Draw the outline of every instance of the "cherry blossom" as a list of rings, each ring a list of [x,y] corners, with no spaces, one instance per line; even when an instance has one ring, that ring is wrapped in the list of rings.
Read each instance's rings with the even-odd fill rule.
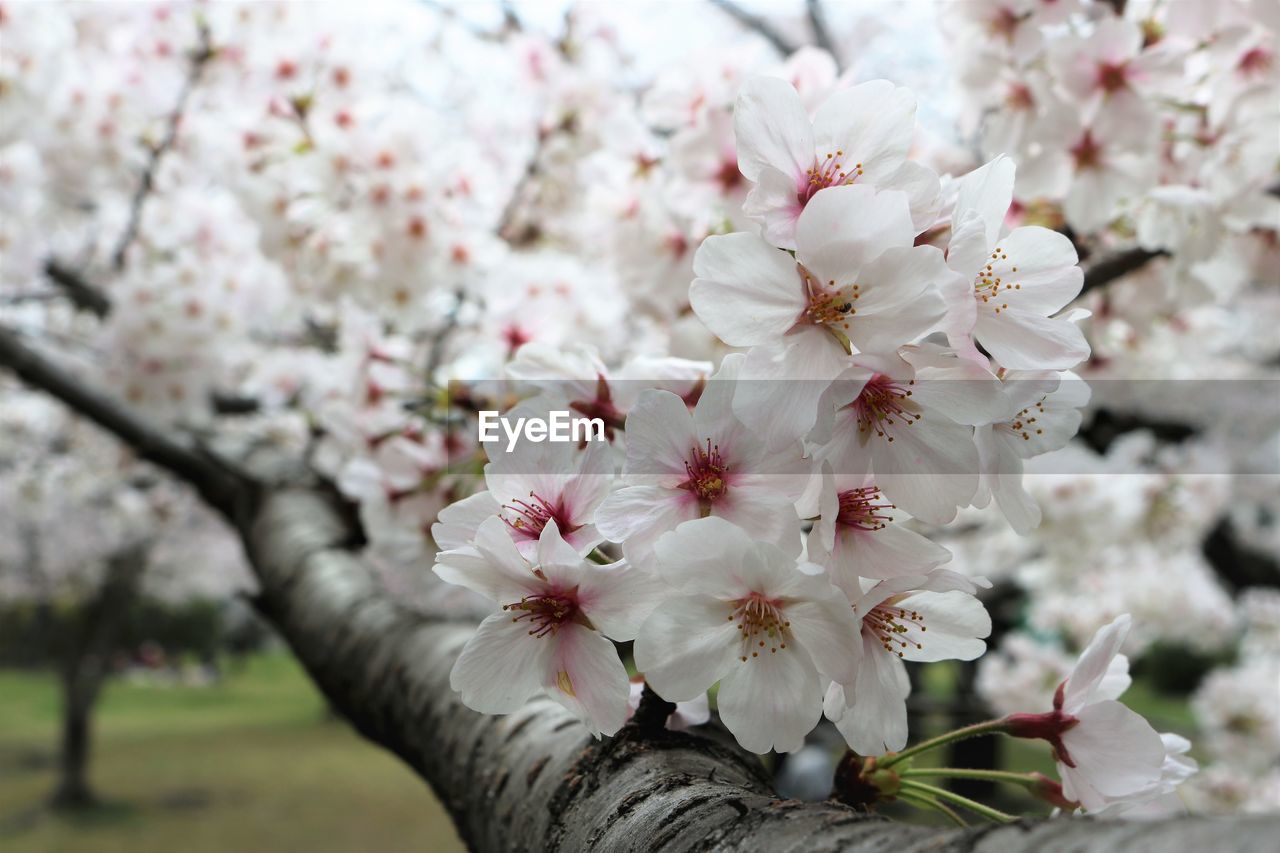
[[[973,660],[982,654],[991,628],[990,618],[974,594],[979,586],[990,586],[983,578],[969,579],[941,568],[924,575],[899,577],[863,586],[837,582],[848,597],[860,622],[860,658],[855,679],[833,681],[824,698],[825,715],[832,720],[853,750],[868,757],[902,749],[907,741],[906,699],[911,689],[903,661]]]
[[[763,224],[763,236],[775,245],[791,250],[798,247],[798,216],[823,189],[854,184],[907,191],[911,220],[923,226],[936,208],[937,180],[925,167],[906,161],[915,121],[915,98],[909,91],[884,80],[871,81],[832,93],[815,111],[812,124],[796,90],[787,82],[765,77],[748,79],[740,90],[734,114],[740,173],[755,184],[744,205],[745,212]]]
[[[798,548],[786,552],[773,543],[753,541],[745,531],[718,517],[688,521],[657,541],[657,571],[679,592],[654,611],[641,628],[635,644],[635,663],[658,693],[670,701],[691,701],[719,681],[717,704],[721,719],[744,747],[756,752],[798,750],[822,714],[822,677],[849,679],[856,659],[849,652],[857,628],[846,600],[822,574],[797,569]]]
[[[473,545],[439,554],[434,571],[444,580],[464,586],[500,604],[502,609],[485,619],[464,648],[453,669],[450,683],[470,708],[487,713],[510,713],[520,708],[532,694],[542,691],[580,718],[595,735],[616,733],[626,719],[629,688],[628,676],[610,640],[630,640],[655,602],[650,576],[622,563],[602,567],[586,561],[562,539],[554,522],[544,525],[533,562],[523,557],[511,539],[507,522],[494,516],[479,526]]]

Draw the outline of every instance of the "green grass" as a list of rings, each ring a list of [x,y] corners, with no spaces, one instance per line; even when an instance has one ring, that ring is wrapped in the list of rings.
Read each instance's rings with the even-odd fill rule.
[[[69,817],[43,808],[53,785],[58,712],[58,688],[52,675],[0,671],[0,849],[81,853],[256,850],[270,851],[463,850],[449,819],[425,785],[394,757],[360,738],[345,723],[327,717],[323,700],[290,657],[275,654],[256,657],[211,688],[169,688],[110,682],[99,705],[91,779],[104,804],[84,814]]]

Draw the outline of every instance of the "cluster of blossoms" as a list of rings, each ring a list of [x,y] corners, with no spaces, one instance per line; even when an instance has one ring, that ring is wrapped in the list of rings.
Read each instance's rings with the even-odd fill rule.
[[[476,28],[426,5],[0,5],[0,315],[51,341],[80,344],[123,398],[179,424],[206,423],[220,397],[251,401],[254,411],[218,426],[305,453],[359,507],[368,558],[405,601],[487,617],[453,670],[453,685],[472,708],[503,714],[541,690],[599,734],[615,734],[646,684],[679,707],[671,726],[704,722],[712,695],[721,719],[746,748],[795,751],[823,716],[863,757],[899,753],[908,744],[906,664],[982,656],[992,626],[979,597],[990,581],[1013,580],[1028,593],[1027,626],[1088,650],[1074,674],[1067,653],[1014,633],[984,671],[981,693],[1002,713],[1051,713],[1023,733],[1056,736],[1064,787],[1054,794],[1089,810],[1156,800],[1185,775],[1184,742],[1162,739],[1111,703],[1123,688],[1120,642],[1131,655],[1188,633],[1206,653],[1230,643],[1241,626],[1197,546],[1250,481],[1183,475],[1187,459],[1118,444],[1105,456],[1067,446],[1093,403],[1085,379],[1255,377],[1276,352],[1275,21],[1268,3],[1129,3],[1125,16],[1084,0],[957,0],[940,17],[985,163],[923,149],[915,94],[805,47],[780,61],[736,43],[713,8],[707,48],[646,84],[606,6],[574,8],[556,37],[508,23]],[[1274,474],[1274,411],[1256,400],[1209,405],[1197,392],[1137,396],[1131,384],[1094,383],[1105,404],[1153,412],[1159,405],[1205,430],[1210,465]],[[479,447],[474,412],[546,418],[552,411],[600,419],[606,442]],[[1106,289],[1080,297],[1083,255],[1135,247],[1161,256]],[[112,308],[100,321],[46,296],[50,258],[106,293]],[[1276,535],[1277,495],[1258,486],[1236,521],[1261,543]],[[1237,718],[1199,712],[1221,767],[1235,767]],[[1078,739],[1096,731],[1133,734],[1125,771]],[[1274,662],[1274,647],[1209,680],[1204,696]]]
[[[733,115],[738,166],[749,185],[743,214],[760,229],[707,237],[695,254],[689,300],[694,312],[722,342],[742,350],[722,357],[718,368],[673,359],[611,374],[596,354],[528,345],[517,352],[507,372],[515,387],[537,391],[512,410],[546,414],[558,407],[609,415],[609,442],[514,446],[485,465],[486,490],[444,509],[434,530],[437,574],[496,603],[453,669],[452,682],[468,706],[490,713],[510,713],[541,691],[579,716],[594,733],[614,734],[627,719],[630,680],[613,642],[634,641],[634,665],[654,692],[672,702],[701,701],[713,685],[720,719],[748,750],[793,752],[824,714],[861,756],[891,754],[907,746],[907,662],[980,657],[992,624],[976,594],[988,581],[942,568],[951,553],[908,527],[911,518],[946,525],[961,507],[994,502],[1018,530],[1034,527],[1041,511],[1021,486],[1023,460],[1065,445],[1077,426],[1088,389],[1066,372],[1089,353],[1072,314],[1060,314],[1083,280],[1069,239],[1039,226],[1006,227],[1015,167],[1003,156],[946,185],[928,168],[908,158],[916,110],[912,93],[881,80],[835,89],[809,109],[793,86],[778,77],[752,77],[743,82]],[[1117,705],[1109,685],[1101,711],[1088,706],[1097,689],[1080,675],[1065,714],[1079,762],[1058,745],[1068,799],[1094,811],[1113,799],[1144,798],[1160,779],[1166,745],[1152,732],[1141,762],[1123,778],[1101,782],[1115,767],[1090,739],[1142,719]]]

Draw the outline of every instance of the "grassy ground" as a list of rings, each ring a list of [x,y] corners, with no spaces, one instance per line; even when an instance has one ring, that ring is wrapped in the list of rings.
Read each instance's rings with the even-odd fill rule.
[[[53,766],[58,704],[55,681],[48,675],[0,671],[0,850],[146,853],[180,849],[188,853],[234,850],[304,851],[410,850],[451,851],[463,849],[446,815],[421,782],[393,757],[362,740],[345,723],[327,718],[323,701],[289,657],[273,654],[253,659],[212,688],[170,688],[110,683],[101,701],[91,777],[104,805],[76,818],[51,813],[42,806],[54,784]]]

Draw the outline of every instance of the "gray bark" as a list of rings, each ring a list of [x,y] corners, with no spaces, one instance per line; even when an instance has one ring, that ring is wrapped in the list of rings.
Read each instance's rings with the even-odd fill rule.
[[[514,715],[480,716],[461,705],[447,682],[452,662],[472,631],[469,626],[430,621],[405,609],[383,591],[352,548],[361,538],[347,506],[330,490],[310,482],[258,484],[235,470],[220,471],[211,485],[198,480],[217,457],[178,458],[182,444],[121,409],[117,402],[82,386],[6,330],[0,329],[0,360],[32,384],[44,388],[133,444],[139,451],[188,480],[237,526],[261,587],[257,602],[328,698],[367,738],[397,754],[434,788],[472,850],[673,851],[711,850],[986,851],[993,853],[1072,851],[1234,851],[1256,853],[1275,850],[1280,817],[1223,820],[1189,817],[1148,824],[1066,818],[964,830],[934,828],[895,823],[836,804],[808,804],[777,799],[757,758],[744,752],[714,727],[680,734],[634,722],[615,737],[596,741],[560,706],[539,698]]]

